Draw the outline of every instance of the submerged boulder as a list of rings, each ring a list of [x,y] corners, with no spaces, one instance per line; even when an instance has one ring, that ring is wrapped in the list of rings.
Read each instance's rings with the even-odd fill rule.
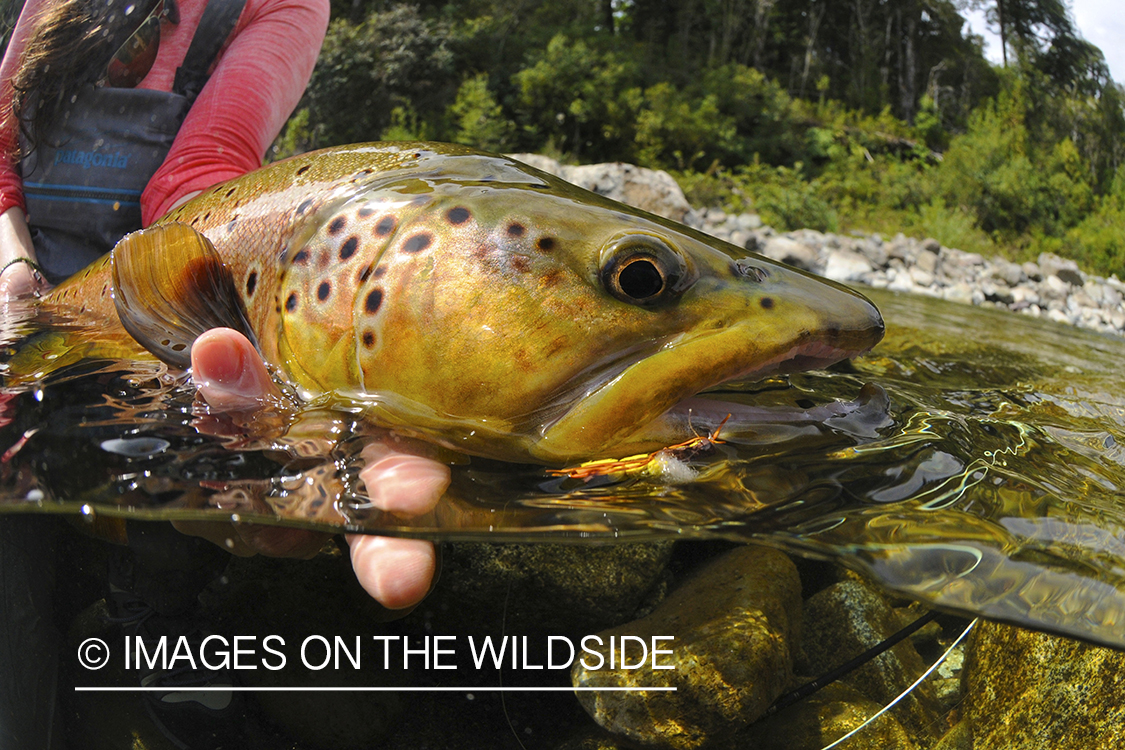
[[[1053,750],[1081,750],[1120,747],[1125,740],[1125,653],[1064,638],[989,622],[979,622],[966,656],[966,700],[963,709],[973,748],[995,750],[1046,748]]]
[[[597,649],[605,660],[599,669],[596,657],[576,662],[571,674],[574,687],[675,687],[675,692],[578,692],[578,699],[589,714],[603,727],[633,743],[654,747],[695,748],[728,742],[735,733],[759,717],[785,689],[792,674],[793,651],[799,635],[801,611],[801,586],[794,564],[782,553],[767,548],[741,547],[714,560],[682,584],[646,618],[599,633],[603,646]],[[659,646],[672,651],[633,669],[608,668],[610,637],[619,644],[622,636],[633,636],[652,644],[652,637],[674,637]],[[636,664],[636,650],[629,660]]]

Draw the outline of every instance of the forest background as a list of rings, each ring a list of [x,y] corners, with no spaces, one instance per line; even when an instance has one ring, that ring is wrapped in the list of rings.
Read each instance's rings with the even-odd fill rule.
[[[728,212],[756,211],[775,229],[859,230],[933,237],[948,246],[1020,261],[1047,250],[1077,260],[1088,272],[1125,277],[1125,90],[1112,80],[1100,49],[1081,38],[1063,0],[417,0],[332,0],[333,20],[307,93],[270,155],[273,159],[317,147],[370,140],[419,139],[454,141],[496,152],[541,152],[568,162],[623,161],[671,171],[695,206],[719,206]],[[1002,41],[1003,60],[994,66],[963,17],[970,10],[982,10]]]

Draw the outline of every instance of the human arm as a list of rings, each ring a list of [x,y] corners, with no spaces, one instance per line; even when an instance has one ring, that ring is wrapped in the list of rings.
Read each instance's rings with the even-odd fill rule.
[[[183,195],[241,175],[258,168],[265,153],[301,97],[315,62],[328,23],[328,0],[249,0],[232,40],[186,118],[165,161],[148,184],[142,196],[142,220],[146,226],[167,212]]]
[[[0,302],[25,296],[48,288],[47,282],[35,264],[35,254],[27,224],[21,207],[13,206],[0,214]]]
[[[0,302],[29,294],[46,287],[46,282],[31,263],[21,262],[20,258],[34,262],[36,257],[26,219],[21,180],[16,160],[18,145],[18,126],[16,120],[7,114],[12,106],[13,91],[11,81],[16,71],[32,25],[31,21],[47,0],[29,0],[24,6],[0,66],[0,109],[5,116],[0,117]]]

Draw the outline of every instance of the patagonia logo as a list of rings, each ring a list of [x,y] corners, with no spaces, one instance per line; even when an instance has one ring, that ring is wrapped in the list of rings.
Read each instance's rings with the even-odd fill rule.
[[[54,164],[67,164],[80,165],[85,169],[96,167],[120,169],[126,169],[128,165],[129,155],[120,153],[112,154],[107,154],[90,151],[72,150],[57,150]]]

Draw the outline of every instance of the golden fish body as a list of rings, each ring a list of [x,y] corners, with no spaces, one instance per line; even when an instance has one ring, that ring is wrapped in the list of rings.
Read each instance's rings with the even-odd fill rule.
[[[650,450],[669,440],[666,414],[685,398],[724,381],[822,365],[863,352],[880,340],[884,326],[876,308],[858,294],[668,221],[597,196],[512,160],[450,145],[408,143],[349,146],[301,155],[215,187],[170,213],[153,227],[125,238],[110,257],[75,276],[44,299],[42,307],[80,316],[109,317],[119,311],[126,330],[159,358],[184,366],[193,336],[216,324],[237,325],[255,338],[263,357],[304,393],[361,404],[373,418],[482,455],[555,463],[621,450]],[[103,351],[129,349],[132,340],[122,331],[104,337]]]

